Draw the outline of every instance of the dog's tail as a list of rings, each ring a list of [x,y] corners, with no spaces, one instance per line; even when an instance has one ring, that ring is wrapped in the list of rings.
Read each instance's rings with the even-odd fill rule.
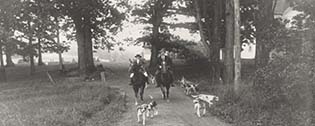
[[[194,98],[198,98],[200,96],[196,95],[190,95]]]
[[[150,99],[154,100],[153,99],[153,96],[151,95],[149,95]]]

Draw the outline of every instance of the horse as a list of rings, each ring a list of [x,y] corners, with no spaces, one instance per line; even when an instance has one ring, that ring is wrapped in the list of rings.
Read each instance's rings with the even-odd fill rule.
[[[144,71],[142,67],[140,67],[142,66],[136,63],[132,63],[134,62],[130,61],[129,71],[134,74],[130,75],[133,77],[131,77],[133,81],[132,80],[132,85],[135,95],[135,105],[138,105],[138,93],[140,96],[140,100],[143,101],[143,96],[145,87],[146,79],[146,78],[143,73]]]
[[[167,69],[169,68],[168,64],[166,64],[165,60],[163,60],[161,66],[159,66],[161,69],[160,73],[156,75],[156,81],[160,86],[160,87],[162,94],[163,99],[168,101],[169,103],[169,94],[170,90],[169,92],[171,85],[171,83],[173,83],[172,73]]]

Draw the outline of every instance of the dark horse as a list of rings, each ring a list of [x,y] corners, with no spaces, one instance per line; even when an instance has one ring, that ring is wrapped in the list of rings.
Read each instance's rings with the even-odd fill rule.
[[[169,65],[168,63],[167,65],[165,60],[163,60],[161,66],[160,65],[161,70],[159,74],[156,75],[156,81],[160,86],[160,88],[162,92],[162,96],[165,101],[166,98],[169,103],[169,90],[171,86],[171,83],[173,83],[173,80],[171,72],[169,70]],[[166,92],[165,90],[166,88]]]
[[[135,103],[137,106],[138,102],[138,95],[140,92],[140,100],[143,101],[143,97],[145,86],[146,80],[145,82],[145,77],[143,73],[144,72],[144,68],[140,65],[131,61],[130,63],[129,70],[132,74],[133,72],[132,81],[132,85],[135,95]]]

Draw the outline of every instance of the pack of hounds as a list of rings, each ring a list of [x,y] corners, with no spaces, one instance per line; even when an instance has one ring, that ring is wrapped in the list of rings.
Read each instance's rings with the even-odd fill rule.
[[[199,84],[187,80],[183,77],[178,82],[179,86],[184,89],[184,93],[188,96],[191,96],[193,104],[194,113],[199,117],[201,117],[205,115],[207,110],[207,104],[209,107],[210,108],[214,103],[219,101],[219,97],[214,95],[202,94],[199,93],[198,88],[197,88]],[[142,125],[146,125],[146,118],[148,117],[152,118],[157,115],[158,115],[158,112],[157,103],[151,95],[149,95],[150,99],[151,99],[149,103],[138,105],[137,106],[137,117],[138,123],[141,123],[141,119],[142,121]]]

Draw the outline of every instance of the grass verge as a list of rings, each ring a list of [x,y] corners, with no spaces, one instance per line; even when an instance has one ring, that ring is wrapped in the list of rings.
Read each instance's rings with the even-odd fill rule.
[[[119,118],[125,110],[125,96],[117,89],[113,89],[100,84],[98,82],[90,83],[75,81],[64,81],[56,85],[52,85],[46,80],[42,80],[38,80],[22,81],[18,81],[10,83],[7,83],[0,85],[0,125],[7,126],[105,126],[103,125],[109,126],[113,125]]]

